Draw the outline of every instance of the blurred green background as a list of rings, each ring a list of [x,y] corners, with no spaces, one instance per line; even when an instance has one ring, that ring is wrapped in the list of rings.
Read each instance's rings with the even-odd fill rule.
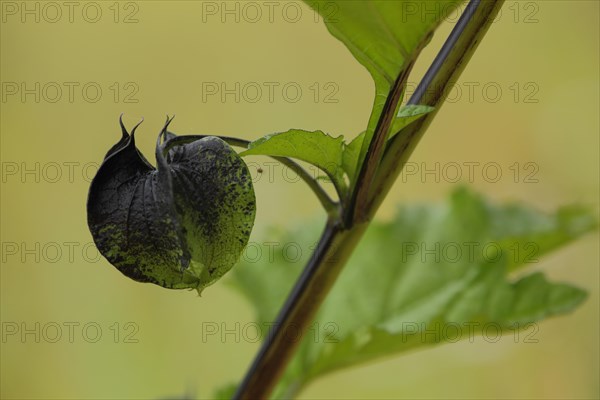
[[[8,399],[156,398],[187,394],[207,399],[216,387],[239,380],[259,345],[229,336],[224,342],[216,336],[202,340],[203,323],[217,323],[231,329],[252,321],[251,307],[222,281],[205,291],[201,299],[193,292],[168,290],[128,280],[95,253],[86,223],[85,204],[89,182],[107,149],[119,139],[118,115],[124,111],[128,127],[144,117],[137,144],[152,161],[155,139],[167,114],[178,114],[171,127],[177,133],[210,133],[252,138],[292,128],[315,129],[352,138],[366,126],[373,94],[371,78],[304,4],[277,1],[271,18],[264,3],[158,1],[74,3],[71,16],[67,5],[59,3],[3,1],[0,45],[2,93],[0,122],[2,173],[1,208],[1,397]],[[411,160],[428,168],[453,162],[499,163],[503,177],[494,183],[477,168],[471,184],[494,200],[519,200],[549,211],[565,203],[577,202],[599,207],[599,3],[595,1],[508,1],[452,93]],[[599,273],[598,234],[592,234],[535,264],[553,279],[571,282],[587,289],[591,296],[575,313],[540,323],[536,343],[515,343],[509,336],[494,344],[480,340],[437,347],[324,377],[301,394],[306,398],[599,398]],[[252,241],[277,241],[276,237],[265,238],[265,226],[295,226],[305,220],[324,217],[314,196],[302,183],[285,181],[281,168],[264,166],[265,159],[251,159],[267,171],[255,176],[259,209]],[[401,177],[377,216],[386,219],[400,202],[442,201],[455,183],[416,175]],[[410,80],[416,84],[457,19],[453,16],[436,34]],[[239,103],[231,93],[222,98],[202,90],[225,82],[230,89],[240,82]],[[263,88],[262,96],[256,100],[256,85]],[[294,103],[295,89],[301,87],[302,94]],[[22,327],[34,331],[22,338]],[[524,179],[532,171],[536,183]],[[53,344],[58,325],[62,334]],[[274,86],[272,100],[266,85]]]

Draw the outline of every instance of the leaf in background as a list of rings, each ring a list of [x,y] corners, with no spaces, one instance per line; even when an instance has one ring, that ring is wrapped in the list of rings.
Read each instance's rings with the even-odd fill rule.
[[[292,157],[312,164],[325,171],[341,193],[345,193],[346,189],[346,184],[344,180],[342,164],[342,156],[344,141],[342,135],[334,138],[320,131],[311,132],[297,129],[293,129],[285,132],[268,135],[254,141],[250,144],[248,149],[240,154],[241,156],[252,155],[262,155]]]
[[[119,142],[110,149],[91,184],[87,202],[88,224],[97,247],[102,255],[123,274],[139,282],[148,282],[172,289],[194,288],[199,291],[213,283],[234,266],[248,241],[255,217],[255,198],[250,174],[245,164],[233,149],[223,141],[215,137],[207,137],[184,145],[172,146],[165,157],[163,153],[171,141],[177,138],[167,131],[169,120],[159,135],[156,148],[158,170],[151,166],[136,147],[134,138],[135,127],[130,136],[121,122],[123,136]],[[168,140],[160,145],[161,136]]]
[[[474,334],[489,322],[504,329],[510,329],[573,310],[586,296],[584,291],[568,284],[548,282],[540,272],[515,280],[508,276],[510,269],[524,266],[550,251],[564,245],[596,227],[595,217],[587,210],[575,207],[563,208],[551,216],[521,205],[498,206],[489,204],[479,196],[465,189],[460,189],[453,193],[448,204],[439,206],[421,205],[400,208],[395,218],[389,222],[373,222],[321,308],[315,322],[286,371],[277,391],[279,395],[292,393],[324,373],[420,347],[447,342],[456,331],[445,327],[460,325],[464,338],[470,323]],[[233,282],[255,306],[259,322],[272,322],[285,297],[291,288],[318,237],[314,231],[310,233],[294,232],[288,236],[277,235],[283,241],[271,259],[243,265],[236,269]],[[297,243],[304,250],[302,258],[293,263],[283,250],[285,243]],[[533,242],[535,251],[529,258],[514,255],[523,250]],[[438,337],[423,334],[426,330],[438,332]]]
[[[388,138],[389,139],[393,137],[405,127],[433,110],[433,107],[421,105],[407,105],[401,107],[392,125],[391,133]],[[342,163],[344,171],[348,174],[350,182],[354,180],[357,169],[362,146],[364,140],[365,132],[363,132],[358,136],[349,144],[344,147],[344,151],[342,157]]]
[[[410,0],[349,1],[345,0],[303,0],[312,8],[322,16],[329,32],[343,43],[353,55],[370,73],[375,83],[375,97],[372,111],[366,131],[367,144],[371,141],[373,133],[391,87],[406,64],[414,58],[417,51],[424,46],[430,35],[447,15],[453,11],[463,0],[432,0],[417,2]],[[361,152],[361,160],[366,150],[366,146]]]
[[[237,388],[237,384],[228,384],[226,385],[218,388],[215,392],[212,397],[212,399],[217,400],[228,400],[232,399],[235,394]]]

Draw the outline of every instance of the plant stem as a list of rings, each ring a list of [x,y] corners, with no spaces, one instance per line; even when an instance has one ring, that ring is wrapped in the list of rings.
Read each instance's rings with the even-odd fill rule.
[[[308,325],[312,322],[314,315],[365,231],[368,223],[355,225],[352,229],[345,229],[338,220],[329,219],[319,241],[318,245],[283,306],[272,329],[267,337],[234,398],[239,399],[265,399],[273,389],[300,341],[286,333],[291,328],[304,333]]]
[[[368,222],[358,222],[351,226],[344,225],[342,221],[330,218],[321,237],[319,244],[288,297],[278,316],[274,328],[266,339],[243,381],[238,388],[233,399],[262,399],[268,397],[300,342],[286,337],[286,330],[293,326],[295,331],[305,332],[308,325],[312,322],[316,312],[368,226]],[[485,8],[479,0],[471,0],[435,62],[431,74],[426,75],[418,93],[426,93],[414,99],[419,101],[424,100],[426,104],[439,106],[443,100],[445,91],[451,81],[459,76],[500,9],[504,0],[490,0],[485,2]],[[402,169],[404,163],[429,125],[438,109],[407,127],[394,137],[386,149],[371,188],[365,213],[367,221],[373,216]],[[436,88],[433,95],[426,95],[431,87]]]
[[[369,195],[369,208],[377,208],[383,200],[423,135],[439,111],[447,95],[447,88],[456,81],[462,72],[502,6],[505,0],[471,0],[460,19],[408,103],[409,104],[422,104],[434,107],[433,111],[411,124],[395,135],[386,147],[385,153]]]
[[[353,190],[345,215],[347,226],[352,226],[354,221],[364,221],[366,216],[366,206],[369,191],[373,179],[384,152],[386,143],[391,126],[395,118],[397,109],[402,97],[408,76],[414,64],[416,58],[420,53],[421,47],[414,54],[413,59],[408,61],[392,86],[383,108],[372,138],[369,144],[368,150],[362,163],[358,176],[356,190]]]

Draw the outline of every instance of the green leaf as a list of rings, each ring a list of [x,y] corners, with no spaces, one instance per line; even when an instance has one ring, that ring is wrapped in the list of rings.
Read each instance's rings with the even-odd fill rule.
[[[344,178],[345,172],[351,182],[354,179],[365,135],[364,131],[349,144],[345,143],[343,136],[333,137],[320,131],[307,131],[295,129],[284,132],[267,135],[250,143],[248,150],[241,152],[239,156],[262,155],[289,157],[301,160],[316,166],[325,172],[337,188],[340,193],[344,194],[347,190],[347,184]],[[408,105],[401,108],[394,122],[390,138],[414,121],[432,111],[432,107],[420,105]]]
[[[254,155],[262,155],[292,157],[313,164],[325,172],[334,183],[341,193],[345,193],[347,186],[344,180],[344,171],[342,167],[342,156],[344,144],[344,140],[342,136],[334,138],[320,131],[311,132],[297,129],[292,129],[285,132],[277,133],[265,136],[251,143],[248,149],[240,154],[241,156]]]
[[[156,148],[157,169],[150,165],[134,144],[135,127],[130,136],[122,124],[122,138],[107,154],[91,184],[87,202],[88,224],[97,247],[102,255],[123,274],[139,282],[147,282],[173,289],[193,288],[199,291],[212,284],[233,267],[247,243],[255,218],[255,197],[250,174],[244,162],[228,144],[215,137],[208,137],[183,144],[176,144],[186,136],[179,137],[167,131],[170,119],[159,135]],[[161,144],[161,137],[167,140]]]
[[[391,133],[387,139],[390,139],[411,123],[419,119],[435,109],[432,107],[421,105],[407,105],[400,108],[399,112],[392,125]],[[348,175],[350,182],[353,182],[356,175],[362,147],[365,135],[364,131],[349,144],[345,146],[342,158],[343,169]]]
[[[419,119],[434,110],[434,108],[429,106],[423,105],[406,105],[401,107],[396,118],[393,123],[391,131],[388,137],[388,141],[390,139],[400,132],[404,128],[413,122]]]
[[[375,83],[375,97],[372,111],[366,130],[366,144],[370,143],[376,126],[390,89],[396,79],[409,62],[415,58],[419,51],[430,38],[430,34],[434,31],[444,18],[460,4],[463,0],[429,0],[425,2],[417,2],[410,0],[349,1],[345,0],[304,0],[307,4],[317,12],[321,14],[330,33],[344,44],[353,55],[370,73]],[[364,157],[368,145],[362,147],[360,159]]]
[[[354,182],[357,172],[358,164],[361,152],[362,145],[364,140],[365,132],[363,132],[352,140],[344,149],[342,157],[342,165],[344,170],[347,174],[350,182]]]
[[[237,388],[237,384],[228,384],[226,385],[218,388],[215,392],[212,397],[212,399],[217,400],[228,400],[232,399],[235,394]]]
[[[550,215],[516,204],[502,206],[492,205],[467,189],[458,189],[445,205],[419,205],[402,207],[391,222],[373,222],[321,308],[314,323],[280,382],[277,393],[289,395],[325,373],[417,348],[464,339],[490,325],[506,333],[552,316],[570,312],[586,298],[585,291],[567,284],[548,282],[540,272],[516,279],[509,276],[510,270],[532,264],[532,259],[514,255],[530,243],[535,242],[535,259],[570,242],[596,227],[595,217],[587,210],[577,207],[565,207]],[[273,254],[265,247],[262,254],[270,254],[254,263],[245,263],[235,270],[233,283],[254,304],[259,322],[272,322],[278,310],[314,246],[318,231],[278,234],[282,241]],[[293,243],[303,250],[301,259],[291,259],[285,248],[287,243]],[[457,327],[461,337],[456,339]]]

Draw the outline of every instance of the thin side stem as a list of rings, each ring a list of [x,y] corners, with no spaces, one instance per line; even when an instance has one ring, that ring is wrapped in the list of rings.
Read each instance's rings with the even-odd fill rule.
[[[272,158],[282,163],[296,173],[313,191],[322,205],[330,216],[334,216],[339,214],[339,208],[338,203],[334,202],[320,185],[317,180],[312,177],[303,167],[294,161],[286,157],[270,156]],[[247,149],[250,141],[243,139],[228,136],[208,135],[182,135],[170,139],[164,143],[165,147],[163,151],[167,151],[174,146],[192,142],[210,136],[218,137],[230,145]]]

